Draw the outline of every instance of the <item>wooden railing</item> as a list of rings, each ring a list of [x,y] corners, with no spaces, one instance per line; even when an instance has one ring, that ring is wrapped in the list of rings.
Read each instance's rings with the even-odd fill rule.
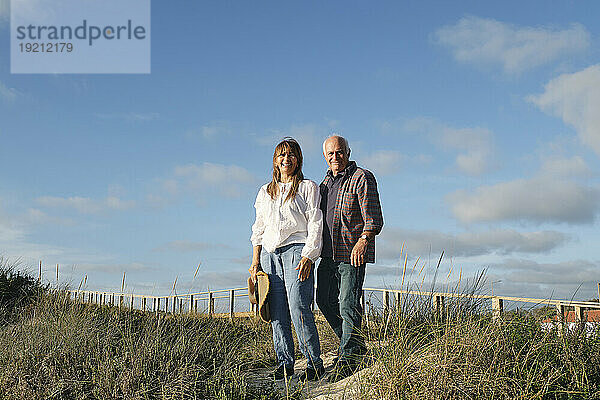
[[[585,318],[585,310],[592,309],[600,309],[600,302],[591,302],[551,299],[529,298],[510,296],[467,294],[449,292],[435,292],[411,290],[368,288],[363,288],[362,304],[364,310],[366,305],[365,292],[380,292],[382,296],[383,310],[391,310],[390,297],[392,293],[397,308],[400,304],[400,295],[426,296],[431,298],[435,309],[440,309],[444,307],[446,302],[446,298],[454,298],[490,300],[493,319],[498,319],[504,311],[504,302],[508,301],[541,305],[555,306],[560,320],[564,317],[566,309],[570,307],[574,309],[577,321],[583,321]]]
[[[220,299],[229,299],[229,314],[232,319],[235,313],[236,298],[243,297],[247,297],[247,288],[242,288],[236,288],[201,292],[166,296],[158,296],[127,293],[81,290],[68,290],[67,292],[71,298],[88,303],[101,305],[116,306],[120,308],[138,309],[145,311],[156,312],[162,311],[168,313],[183,313],[185,312],[215,315],[215,300]],[[197,307],[206,301],[206,307]],[[252,306],[249,311],[253,311]]]
[[[102,305],[117,306],[121,308],[138,309],[151,312],[182,313],[186,312],[230,317],[251,315],[257,311],[247,299],[247,287],[235,288],[165,296],[159,296],[84,290],[71,290],[67,291],[71,298],[88,303]],[[368,294],[380,293],[382,297],[381,304],[381,309],[385,312],[393,311],[394,303],[396,308],[400,307],[402,300],[402,296],[422,296],[430,298],[435,309],[440,310],[445,308],[447,298],[490,300],[491,304],[492,318],[499,319],[504,311],[504,303],[508,301],[541,305],[555,306],[560,320],[564,317],[567,306],[574,309],[577,320],[581,321],[585,320],[585,310],[592,309],[600,309],[600,303],[551,299],[529,298],[509,296],[466,294],[459,293],[393,289],[371,288],[364,288],[362,298],[363,310],[366,310]],[[229,299],[228,312],[215,313],[215,301],[219,299]],[[237,299],[243,297],[247,300],[242,302],[248,306],[248,312],[235,313]],[[369,305],[373,307],[372,300]]]

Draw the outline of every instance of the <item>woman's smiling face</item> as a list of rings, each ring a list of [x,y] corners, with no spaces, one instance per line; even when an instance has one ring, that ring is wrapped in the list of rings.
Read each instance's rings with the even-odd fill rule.
[[[276,165],[280,172],[282,176],[285,175],[292,175],[297,168],[298,162],[296,155],[292,152],[291,148],[284,148],[280,154],[278,154],[276,161]]]

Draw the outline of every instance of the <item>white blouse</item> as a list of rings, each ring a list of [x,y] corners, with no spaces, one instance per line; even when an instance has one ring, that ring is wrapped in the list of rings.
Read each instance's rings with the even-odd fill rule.
[[[255,202],[256,216],[255,222],[252,227],[251,241],[253,246],[262,245],[265,250],[271,253],[277,248],[296,243],[305,243],[301,256],[306,257],[315,262],[320,255],[322,244],[322,232],[323,226],[322,213],[319,207],[320,203],[319,187],[314,181],[304,179],[300,184],[295,198],[285,201],[292,183],[279,183],[279,191],[274,201],[267,192],[267,183],[260,188]]]

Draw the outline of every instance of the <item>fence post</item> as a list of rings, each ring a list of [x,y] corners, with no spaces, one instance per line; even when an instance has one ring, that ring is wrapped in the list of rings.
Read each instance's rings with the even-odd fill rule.
[[[556,305],[557,311],[557,318],[561,328],[558,333],[559,335],[563,335],[564,325],[565,313],[566,307],[565,305],[561,303],[557,303]]]
[[[183,298],[179,298],[179,312],[180,314],[183,313]]]
[[[194,295],[192,294],[190,294],[189,301],[189,312],[190,314],[193,313],[194,309],[193,310],[194,300]]]
[[[492,318],[494,321],[499,320],[502,314],[503,310],[503,299],[497,297],[493,297],[492,300]]]
[[[134,296],[132,293],[131,297],[131,301],[130,306],[131,311],[135,310],[134,309]]]
[[[386,316],[390,309],[389,304],[389,293],[386,289],[383,294],[384,312],[384,313]]]
[[[445,297],[437,294],[434,297],[434,305],[435,311],[438,316],[442,313],[444,308],[445,308]]]
[[[119,309],[122,309],[123,305],[124,297],[125,296],[121,295],[119,297]]]
[[[146,297],[142,297],[142,310],[144,311],[148,310],[146,308]]]
[[[152,312],[157,312],[157,299],[155,296],[153,299],[153,305]]]
[[[577,322],[580,322],[584,320],[584,308],[580,306],[575,306],[575,317]]]
[[[213,293],[211,292],[209,292],[209,313],[210,317],[212,317],[214,312],[214,300]]]
[[[165,313],[167,313],[169,312],[169,298],[167,297],[165,297],[165,309],[164,307]]]
[[[234,312],[235,292],[234,290],[230,290],[230,320],[233,320],[234,318]]]
[[[398,316],[400,316],[401,310],[401,293],[399,292],[394,292],[394,298],[396,311]]]
[[[175,314],[176,313],[177,297],[175,296],[174,295],[173,299],[172,314]]]

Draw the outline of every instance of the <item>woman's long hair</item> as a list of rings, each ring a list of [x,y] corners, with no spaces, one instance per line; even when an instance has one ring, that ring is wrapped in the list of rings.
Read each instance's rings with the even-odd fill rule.
[[[277,164],[277,157],[284,152],[290,152],[296,156],[297,165],[293,173],[291,188],[285,200],[293,199],[297,194],[300,182],[304,179],[302,171],[303,159],[302,152],[300,146],[296,140],[287,136],[276,146],[273,157],[273,167],[272,180],[267,187],[267,193],[272,197],[270,198],[275,199],[279,191],[278,183],[281,183],[281,174]]]

